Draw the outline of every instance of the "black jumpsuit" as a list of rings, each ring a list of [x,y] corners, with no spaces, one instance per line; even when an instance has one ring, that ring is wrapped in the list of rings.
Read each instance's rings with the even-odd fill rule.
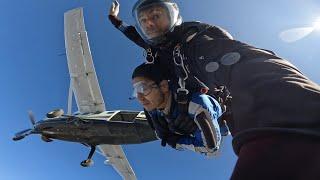
[[[232,117],[227,123],[233,137],[233,148],[239,158],[231,179],[320,179],[320,174],[317,170],[320,166],[320,87],[306,77],[295,67],[289,62],[268,51],[256,48],[233,39],[227,32],[220,28],[199,23],[194,26],[203,26],[206,30],[202,31],[186,41],[182,38],[177,38],[165,47],[152,48],[153,52],[157,54],[155,64],[172,77],[176,78],[172,56],[174,46],[178,43],[182,43],[182,50],[187,68],[190,72],[207,85],[211,89],[221,85],[226,86],[232,94]],[[149,48],[133,27],[129,26],[123,32],[127,37],[143,48]],[[187,34],[190,28],[184,28],[185,23],[176,27],[171,37],[180,37]],[[299,164],[296,160],[304,160]]]

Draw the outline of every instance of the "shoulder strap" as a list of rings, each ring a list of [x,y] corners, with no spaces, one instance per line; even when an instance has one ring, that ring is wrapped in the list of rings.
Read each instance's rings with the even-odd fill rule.
[[[173,57],[174,63],[176,67],[176,73],[179,78],[179,83],[178,81],[179,88],[177,88],[177,98],[178,106],[185,111],[185,105],[188,101],[189,91],[193,92],[208,93],[209,89],[207,85],[201,81],[186,68],[186,64],[184,64],[189,62],[185,60],[184,62],[185,58],[182,52],[182,46],[187,44],[200,35],[207,32],[212,26],[204,24],[197,22],[189,22],[185,28],[186,32],[181,38],[179,42],[175,47],[173,51]],[[230,93],[226,87],[217,85],[217,88],[210,90],[209,94],[214,97],[220,104],[224,112],[229,111],[225,114],[230,114],[231,97]],[[213,28],[211,33],[212,35],[218,34],[217,37],[222,38],[231,38],[226,35],[222,33],[223,34],[216,33]],[[218,30],[222,32],[222,30]]]

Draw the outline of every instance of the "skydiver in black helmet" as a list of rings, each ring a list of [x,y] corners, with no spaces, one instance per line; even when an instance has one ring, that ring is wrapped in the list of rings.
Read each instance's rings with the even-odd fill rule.
[[[182,129],[191,129],[187,132],[193,132],[188,135],[190,133],[183,132],[177,133],[176,130],[171,128],[176,122],[179,111],[179,106],[175,100],[171,91],[169,83],[166,76],[160,72],[161,70],[152,64],[143,63],[136,67],[132,74],[133,96],[145,109],[150,117],[150,126],[154,129],[157,136],[161,141],[162,146],[170,145],[173,148],[179,150],[189,150],[203,154],[209,157],[217,154],[222,140],[222,135],[225,136],[229,133],[227,129],[220,129],[218,120],[222,113],[221,107],[217,101],[211,97],[205,94],[197,92],[191,94],[186,113],[184,124],[180,124]],[[194,121],[197,124],[194,126]]]
[[[109,20],[131,40],[146,50],[146,61],[159,67],[163,73],[167,73],[176,87],[178,97],[185,92],[201,91],[205,85],[210,88],[208,94],[214,95],[226,109],[226,121],[233,137],[232,145],[238,157],[231,179],[319,179],[320,152],[320,87],[305,76],[290,62],[279,57],[271,51],[258,48],[233,39],[229,33],[221,28],[198,22],[182,22],[177,4],[167,0],[138,0],[133,8],[132,13],[136,23],[135,27],[127,25],[118,18],[119,4],[114,2],[110,11]]]

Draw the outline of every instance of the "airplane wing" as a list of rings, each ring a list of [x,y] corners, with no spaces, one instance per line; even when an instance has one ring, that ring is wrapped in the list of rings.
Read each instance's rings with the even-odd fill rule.
[[[78,108],[78,110],[82,113],[102,112],[106,110],[103,98],[100,89],[94,67],[91,54],[86,31],[83,18],[83,12],[82,8],[78,8],[65,13],[65,42],[68,64],[72,87],[75,97]]]
[[[102,112],[106,110],[103,98],[100,89],[94,67],[91,54],[86,31],[84,26],[83,11],[82,7],[66,12],[64,16],[65,36],[65,42],[67,57],[69,71],[71,80],[70,85],[74,94],[78,108],[81,113],[89,113]],[[136,177],[120,145],[100,145],[100,149],[111,164],[124,179],[129,180],[135,180]]]
[[[99,148],[102,152],[104,156],[108,159],[106,164],[112,165],[116,170],[122,177],[123,179],[128,180],[136,180],[136,178],[135,174],[130,165],[121,147],[122,146],[110,145],[100,145]]]

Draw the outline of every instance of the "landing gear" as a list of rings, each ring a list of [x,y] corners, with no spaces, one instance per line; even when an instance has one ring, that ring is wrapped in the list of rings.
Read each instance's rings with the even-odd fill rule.
[[[57,109],[55,110],[54,110],[50,112],[49,112],[45,115],[49,118],[53,118],[58,117],[64,114],[64,111],[61,109]]]
[[[92,166],[94,162],[93,161],[92,159],[88,159],[81,162],[81,164],[82,167],[87,167]]]
[[[92,166],[94,162],[93,161],[92,159],[91,159],[96,149],[96,146],[91,146],[91,149],[87,159],[81,162],[80,165],[83,167],[87,167]]]

